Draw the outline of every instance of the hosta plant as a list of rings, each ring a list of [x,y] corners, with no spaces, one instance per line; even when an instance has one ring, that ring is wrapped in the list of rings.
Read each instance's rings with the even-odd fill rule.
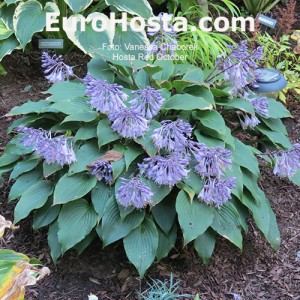
[[[107,53],[85,50],[93,57],[88,64],[88,74],[82,79],[75,78],[70,72],[71,68],[56,57],[45,53],[42,57],[46,75],[54,83],[45,93],[45,99],[35,102],[30,101],[11,110],[7,115],[18,116],[7,132],[13,136],[0,159],[0,174],[10,172],[10,179],[13,183],[8,197],[8,201],[15,201],[15,224],[33,214],[33,229],[48,227],[48,240],[52,258],[56,260],[73,247],[80,253],[96,238],[100,239],[104,248],[117,241],[122,240],[128,258],[135,266],[142,277],[155,259],[160,260],[167,256],[178,238],[183,236],[183,245],[192,244],[205,263],[211,258],[218,235],[225,238],[242,250],[243,232],[248,233],[247,218],[252,215],[258,227],[274,249],[279,249],[280,236],[275,216],[269,201],[258,183],[260,176],[258,157],[275,167],[274,174],[286,177],[299,184],[299,172],[300,144],[292,145],[287,137],[287,133],[281,119],[292,116],[279,101],[251,93],[250,84],[255,84],[257,62],[262,58],[263,48],[250,50],[244,41],[237,47],[233,47],[230,55],[219,59],[215,69],[209,72],[188,64],[175,64],[170,60],[157,59],[153,61],[125,60],[121,62],[114,60],[113,51]],[[254,147],[259,143],[271,150],[262,153]]]

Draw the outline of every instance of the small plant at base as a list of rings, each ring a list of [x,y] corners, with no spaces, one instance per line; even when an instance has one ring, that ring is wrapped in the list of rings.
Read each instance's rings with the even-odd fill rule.
[[[152,283],[148,283],[149,287],[148,289],[141,294],[142,299],[145,300],[173,300],[190,297],[192,296],[188,294],[177,294],[177,292],[179,288],[180,281],[178,281],[174,282],[173,274],[171,272],[170,279],[167,281],[162,281],[157,279],[155,280],[152,279]]]

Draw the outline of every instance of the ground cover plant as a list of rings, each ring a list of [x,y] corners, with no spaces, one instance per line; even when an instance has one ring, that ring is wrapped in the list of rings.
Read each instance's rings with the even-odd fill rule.
[[[275,166],[274,173],[286,177],[299,184],[299,144],[291,145],[281,119],[291,116],[280,102],[252,93],[249,85],[255,84],[255,69],[259,60],[263,59],[263,48],[249,49],[245,41],[233,48],[230,55],[219,59],[215,69],[208,71],[186,64],[173,64],[171,60],[139,61],[114,61],[115,51],[105,53],[82,43],[80,47],[94,57],[88,65],[88,73],[83,79],[75,78],[72,67],[65,65],[60,57],[44,53],[42,59],[46,77],[55,84],[45,93],[51,95],[37,102],[28,102],[11,110],[9,116],[20,116],[8,130],[14,135],[0,160],[1,174],[11,171],[10,179],[15,181],[8,196],[10,201],[18,200],[15,210],[15,224],[33,212],[33,229],[49,226],[48,237],[52,257],[55,261],[68,250],[74,247],[80,254],[97,235],[102,240],[104,248],[122,238],[128,259],[133,263],[142,278],[155,258],[160,260],[169,254],[182,230],[184,245],[192,242],[200,257],[207,263],[214,249],[217,235],[222,235],[242,250],[242,232],[248,232],[247,218],[251,212],[258,227],[274,249],[279,249],[280,236],[275,217],[268,200],[257,183],[260,176],[257,156]],[[263,154],[254,147],[259,143],[271,150]],[[248,135],[241,141],[239,137],[244,132]]]

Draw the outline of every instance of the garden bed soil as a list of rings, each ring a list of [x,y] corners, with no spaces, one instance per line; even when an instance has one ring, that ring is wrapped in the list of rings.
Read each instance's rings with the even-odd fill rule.
[[[229,242],[219,237],[215,252],[211,261],[208,266],[204,266],[190,246],[182,248],[180,239],[176,245],[176,249],[172,250],[170,256],[150,268],[145,279],[140,282],[133,266],[128,261],[120,242],[102,249],[100,239],[93,242],[82,255],[78,256],[75,252],[69,250],[55,266],[51,260],[47,243],[46,230],[32,231],[30,218],[19,223],[21,228],[14,232],[14,236],[6,235],[0,246],[12,249],[40,259],[44,265],[50,268],[51,274],[36,285],[27,289],[26,300],[37,299],[42,300],[63,300],[87,299],[88,294],[92,292],[101,299],[138,299],[138,292],[145,289],[150,278],[168,279],[171,272],[177,280],[181,281],[180,292],[194,294],[199,293],[202,299],[233,299],[233,295],[226,293],[234,293],[240,295],[242,299],[266,299],[295,300],[300,299],[300,258],[296,258],[300,250],[300,188],[285,180],[281,180],[274,176],[269,169],[264,169],[259,183],[267,195],[276,214],[282,237],[282,243],[279,252],[274,252],[256,227],[250,218],[249,223],[249,232],[244,241],[244,248],[242,253]],[[25,55],[20,52],[5,58],[3,64],[9,74],[0,78],[0,153],[8,140],[6,133],[7,128],[12,122],[11,118],[3,117],[11,108],[29,100],[45,99],[45,95],[40,93],[48,88],[49,84],[43,77],[40,67],[39,54],[33,52],[29,55]],[[294,117],[286,122],[291,139],[295,141],[300,135],[300,103],[290,97],[287,105]],[[0,214],[9,220],[13,220],[13,213],[14,203],[7,203],[7,197],[9,189],[9,184],[6,179],[1,187],[0,198]],[[80,65],[88,60],[80,54],[73,54],[69,56],[72,64],[76,61]],[[85,74],[85,68],[79,67],[79,72]]]

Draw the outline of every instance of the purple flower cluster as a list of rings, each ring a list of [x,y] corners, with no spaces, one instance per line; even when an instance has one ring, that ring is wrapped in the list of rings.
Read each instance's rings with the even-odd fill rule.
[[[188,140],[191,136],[192,132],[192,126],[188,123],[180,119],[174,121],[166,120],[161,122],[162,127],[155,129],[153,133],[152,137],[154,144],[158,150],[164,149],[170,152],[176,151],[180,151],[184,150],[187,146]]]
[[[55,54],[51,57],[47,52],[43,52],[42,55],[41,59],[42,63],[42,67],[44,70],[45,77],[51,82],[54,83],[61,82],[65,80],[67,80],[72,76],[74,75],[73,71],[73,67],[66,65],[62,60],[62,55],[59,55],[59,56]]]
[[[103,178],[106,183],[107,184],[111,185],[114,181],[113,174],[112,166],[111,166],[110,162],[109,162],[105,160],[99,159],[90,164],[88,167],[89,172],[93,175],[96,176],[99,181],[101,181]]]
[[[228,202],[228,201],[231,197],[231,190],[235,188],[236,186],[236,178],[233,177],[231,178],[220,179],[216,178],[208,178],[205,182],[205,184],[199,195],[199,198],[203,199],[203,201],[209,205],[214,205],[217,207],[219,207],[223,205]]]
[[[116,194],[116,197],[118,201],[121,205],[125,207],[132,206],[139,209],[143,208],[149,204],[153,204],[153,200],[152,199],[154,194],[148,186],[142,182],[141,181],[139,177],[135,177],[131,179],[130,180],[122,178],[121,179],[122,185],[118,190]]]
[[[87,74],[83,81],[86,87],[86,95],[90,97],[91,99],[89,103],[91,107],[97,110],[98,112],[108,114],[119,110],[126,107],[124,103],[128,97],[123,91],[123,87],[115,83],[109,83],[105,80],[95,78],[92,74]]]
[[[276,174],[281,177],[286,177],[290,178],[294,176],[297,171],[300,167],[300,145],[299,143],[292,145],[292,148],[286,151],[279,151],[275,156],[276,163],[275,164],[274,171],[273,171],[276,176]]]
[[[241,125],[244,130],[248,128],[252,129],[260,123],[259,119],[254,115],[245,113],[240,111],[238,111],[237,114],[239,118],[240,122]]]
[[[144,89],[131,92],[138,95],[136,98],[130,101],[131,107],[127,108],[125,101],[129,98],[127,94],[123,92],[123,87],[114,83],[109,83],[105,80],[95,78],[92,74],[87,74],[83,81],[86,87],[86,95],[92,99],[89,102],[90,106],[101,113],[107,114],[109,119],[112,123],[111,128],[123,137],[128,138],[136,138],[144,135],[148,129],[149,121],[158,114],[164,100],[161,94],[161,92],[150,86]]]
[[[18,127],[17,131],[23,134],[19,141],[25,147],[33,150],[36,155],[42,156],[47,164],[52,164],[56,163],[62,166],[66,164],[69,165],[76,161],[75,154],[73,150],[72,145],[66,138],[59,136],[61,137],[51,138],[51,132],[27,127],[22,125]]]
[[[142,90],[138,90],[132,91],[132,94],[134,94],[138,95],[138,97],[130,101],[132,110],[137,113],[141,114],[143,116],[148,120],[150,120],[158,114],[160,110],[164,100],[160,92],[154,88],[150,86],[148,86],[148,87]]]
[[[161,13],[157,16],[160,18],[159,24],[161,29],[157,30],[153,29],[148,29],[147,33],[150,37],[151,36],[155,37],[153,41],[148,47],[147,51],[149,55],[156,55],[159,57],[164,57],[167,55],[175,55],[175,51],[177,47],[178,43],[176,39],[177,36],[171,23],[170,22],[173,16],[166,13]],[[165,30],[163,26],[163,21],[164,19],[168,21],[168,30]]]
[[[232,154],[231,151],[219,146],[212,148],[207,147],[204,143],[197,143],[193,142],[195,143],[191,143],[191,149],[195,158],[197,162],[195,168],[195,172],[199,174],[202,177],[214,177],[219,178],[224,175],[223,172],[226,168],[230,168],[232,163],[230,158]]]
[[[217,66],[223,71],[225,80],[229,80],[233,83],[233,87],[230,91],[232,94],[237,93],[251,83],[255,84],[255,80],[258,75],[253,71],[258,68],[256,61],[263,59],[263,47],[257,47],[254,51],[250,52],[248,48],[247,41],[243,40],[237,47],[232,46],[228,46],[232,51],[226,58],[222,58],[217,62]]]
[[[153,180],[159,185],[164,185],[172,187],[173,186],[188,176],[189,171],[187,168],[189,161],[188,159],[182,158],[179,154],[173,153],[165,157],[157,155],[153,157],[143,159],[143,163],[138,165],[140,172],[148,178]]]
[[[127,138],[136,138],[145,134],[148,129],[148,121],[140,114],[132,110],[127,108],[122,109],[114,112],[109,115],[109,120],[113,122],[112,123],[111,128],[115,131],[121,136]]]

